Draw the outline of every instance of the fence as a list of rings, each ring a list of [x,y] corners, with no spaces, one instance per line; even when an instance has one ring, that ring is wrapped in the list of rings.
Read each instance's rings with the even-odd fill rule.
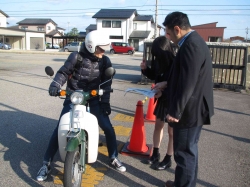
[[[213,71],[213,76],[214,88],[224,88],[232,90],[246,89],[250,89],[250,65],[248,57],[249,56],[248,51],[249,51],[250,45],[238,44],[221,43],[213,42],[207,43],[212,55]],[[151,50],[152,42],[145,42],[144,44],[143,59],[150,68],[152,58],[151,54]],[[141,75],[141,84],[146,84],[152,82],[143,75]]]
[[[151,67],[152,54],[151,53],[152,42],[150,41],[148,42],[144,42],[143,58],[143,61],[145,61],[147,66],[150,67]],[[154,81],[152,81],[142,74],[141,75],[141,82],[139,83],[144,84],[152,83]]]
[[[247,59],[248,48],[243,46],[224,46],[208,45],[209,48],[211,52],[212,57],[213,69],[213,79],[214,87],[217,88],[225,88],[233,90],[244,89],[246,89],[246,81]]]

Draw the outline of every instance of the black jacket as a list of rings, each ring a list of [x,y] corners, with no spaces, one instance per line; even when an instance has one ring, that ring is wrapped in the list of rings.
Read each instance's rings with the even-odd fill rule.
[[[165,70],[161,71],[159,65],[157,61],[157,59],[152,60],[151,63],[151,68],[147,67],[145,70],[141,70],[142,74],[146,76],[148,78],[155,81],[155,83],[162,82],[162,81],[166,81],[168,79],[171,67],[173,62],[174,56],[171,52],[167,51],[164,51],[165,59],[168,59],[168,62],[166,62],[168,65]],[[164,73],[159,73],[162,72]],[[154,58],[153,56],[152,58]]]
[[[168,59],[168,62],[165,63],[169,65],[167,65],[165,70],[160,70],[160,67],[157,61],[157,59],[152,60],[151,63],[151,68],[147,67],[145,70],[141,70],[142,74],[146,76],[148,78],[152,80],[154,80],[155,84],[160,82],[167,81],[168,77],[169,79],[170,72],[173,62],[174,56],[175,55],[168,51],[164,51],[165,59]],[[167,90],[165,90],[164,89],[163,94],[160,98],[165,100],[165,97],[162,97],[167,94]],[[167,107],[168,106],[166,100],[164,103],[165,107]],[[164,73],[159,73],[162,72]],[[157,100],[156,98],[155,101]],[[154,58],[153,56],[152,58]]]
[[[168,92],[167,96],[169,104],[168,110],[168,114],[173,117],[179,119],[179,123],[171,123],[170,126],[176,125],[179,127],[185,127],[183,128],[198,126],[211,123],[210,119],[214,112],[213,94],[212,71],[212,64],[211,55],[208,47],[204,40],[200,36],[196,31],[193,31],[186,39],[178,51],[174,61],[173,66],[168,83]]]
[[[72,52],[68,57],[64,64],[57,72],[54,79],[58,83],[63,86],[67,81],[67,90],[81,90],[88,91],[94,89],[98,89],[100,84],[111,78],[105,76],[105,69],[112,66],[110,59],[104,55],[101,59],[88,52],[86,48],[83,43],[83,47],[82,47],[78,58],[78,52]],[[101,98],[101,102],[110,102],[110,93],[106,92]],[[112,81],[109,81],[101,86],[102,89],[111,89]],[[55,82],[51,82],[51,86],[58,87],[58,86]],[[99,97],[94,98],[99,100]]]

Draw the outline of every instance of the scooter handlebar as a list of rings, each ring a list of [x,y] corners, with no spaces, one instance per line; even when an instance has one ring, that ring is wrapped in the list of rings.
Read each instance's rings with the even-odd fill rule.
[[[57,96],[64,96],[69,95],[74,92],[70,92],[65,90],[60,90],[59,92],[58,90]],[[102,93],[108,93],[113,92],[113,89],[107,89],[102,91],[104,92]],[[101,93],[101,95],[102,95],[102,94]]]
[[[113,92],[113,89],[108,89],[110,90],[103,90],[104,94],[106,91],[106,93],[111,92]]]

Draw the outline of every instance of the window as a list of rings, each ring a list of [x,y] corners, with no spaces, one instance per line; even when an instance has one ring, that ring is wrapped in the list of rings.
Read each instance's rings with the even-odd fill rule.
[[[112,21],[112,28],[121,28],[121,21]]]
[[[21,26],[21,29],[26,30],[29,28],[26,26]]]
[[[210,42],[221,42],[222,40],[222,38],[220,37],[209,37],[208,40]]]
[[[102,27],[105,28],[111,28],[111,21],[102,21]]]
[[[47,30],[51,30],[51,27],[49,26],[47,26]]]
[[[109,39],[123,39],[123,36],[109,36]]]
[[[69,45],[74,46],[78,46],[80,44],[77,42],[73,42]]]
[[[38,27],[38,31],[44,31],[44,27]]]
[[[137,30],[137,23],[133,23],[133,30]]]

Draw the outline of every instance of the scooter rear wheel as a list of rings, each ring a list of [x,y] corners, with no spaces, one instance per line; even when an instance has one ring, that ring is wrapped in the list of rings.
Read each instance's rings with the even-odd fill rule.
[[[82,175],[82,174],[80,171],[80,164],[79,166],[80,158],[80,153],[78,149],[70,153],[69,150],[66,155],[64,167],[64,173],[63,182],[65,187],[81,187]]]

